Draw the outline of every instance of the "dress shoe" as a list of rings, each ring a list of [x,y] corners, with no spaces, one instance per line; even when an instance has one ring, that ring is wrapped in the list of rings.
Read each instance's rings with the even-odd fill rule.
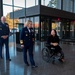
[[[39,66],[34,65],[30,67],[34,68],[37,68]]]
[[[7,59],[5,60],[11,61],[11,59]]]
[[[3,57],[0,57],[0,59],[3,59]]]
[[[29,63],[25,63],[26,66],[29,66]]]

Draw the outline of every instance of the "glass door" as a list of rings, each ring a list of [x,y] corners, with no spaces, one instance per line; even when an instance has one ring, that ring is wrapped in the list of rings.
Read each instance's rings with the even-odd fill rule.
[[[65,39],[69,39],[70,37],[70,22],[68,21],[63,21],[62,24],[62,38]]]
[[[70,37],[71,39],[75,39],[75,22],[71,22],[70,29]]]
[[[50,32],[50,27],[51,27],[50,23],[50,19],[45,17],[41,17],[41,41],[46,41],[48,36],[49,36]]]
[[[60,39],[61,37],[61,21],[59,20],[53,19],[52,22],[52,29],[55,29],[57,31],[57,35],[58,35]]]

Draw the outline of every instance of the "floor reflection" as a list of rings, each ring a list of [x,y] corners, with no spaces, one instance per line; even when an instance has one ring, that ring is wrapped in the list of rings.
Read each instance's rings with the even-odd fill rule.
[[[5,49],[4,47],[3,52],[4,58],[2,59],[0,59],[0,75],[74,75],[75,71],[75,59],[74,61],[75,57],[75,45],[62,44],[61,46],[65,54],[65,60],[66,60],[64,64],[63,64],[56,62],[56,63],[54,66],[52,63],[48,63],[43,60],[41,55],[41,51],[44,46],[44,42],[39,42],[37,43],[36,41],[34,48],[34,56],[35,62],[38,66],[38,68],[32,69],[30,65],[29,67],[25,66],[25,65],[23,61],[23,55],[22,51],[20,52],[19,53],[16,49],[16,45],[12,43],[14,42],[11,41],[9,46],[10,48],[10,53],[11,61],[9,62],[10,61],[6,61],[5,56]],[[15,47],[13,46],[15,45]],[[29,62],[29,59],[28,60]]]

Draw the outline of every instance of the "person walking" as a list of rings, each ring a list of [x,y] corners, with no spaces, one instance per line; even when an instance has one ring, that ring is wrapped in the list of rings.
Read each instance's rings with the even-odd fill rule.
[[[28,20],[27,24],[26,25],[22,30],[20,34],[20,42],[21,46],[23,49],[23,51],[24,61],[27,66],[29,66],[29,64],[27,60],[27,52],[28,50],[30,62],[31,64],[32,69],[33,68],[37,67],[35,64],[33,56],[33,52],[34,40],[34,31],[32,27],[32,21]]]

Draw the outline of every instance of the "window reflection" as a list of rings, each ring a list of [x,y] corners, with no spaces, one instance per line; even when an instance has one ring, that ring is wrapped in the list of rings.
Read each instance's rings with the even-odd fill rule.
[[[57,8],[57,2],[59,2],[59,0],[41,0],[41,4],[49,7],[56,8]]]
[[[3,0],[3,4],[7,4],[12,5],[12,0]]]
[[[4,17],[5,16],[11,12],[12,12],[12,7],[10,6],[3,5],[3,10],[4,8],[3,13]],[[10,10],[9,11],[9,9],[10,9]]]
[[[50,25],[51,27],[50,22],[50,18],[45,17],[41,17],[41,41],[47,40],[48,35],[49,37],[50,31]]]
[[[36,5],[35,2],[35,0],[26,0],[26,8],[31,7]]]
[[[35,23],[35,40],[39,40],[39,34],[40,36],[39,31],[39,17],[34,17]]]
[[[26,7],[25,6],[25,0],[14,0],[14,6]]]
[[[71,12],[73,12],[74,9],[73,6],[74,8],[73,3],[75,3],[74,0],[63,0],[63,10]]]
[[[35,0],[35,5],[38,5],[38,0]]]
[[[70,27],[70,38],[74,39],[75,37],[75,21],[72,21]]]
[[[30,19],[32,22],[32,26],[34,29],[34,21],[33,17],[30,17]]]

